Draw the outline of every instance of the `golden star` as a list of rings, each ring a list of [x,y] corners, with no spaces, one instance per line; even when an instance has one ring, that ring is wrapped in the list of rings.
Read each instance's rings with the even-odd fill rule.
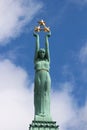
[[[45,21],[42,20],[38,22],[39,24],[40,25],[46,26],[44,25],[46,24]]]
[[[35,28],[34,30],[37,32],[40,32],[40,26],[36,27]]]
[[[49,27],[45,27],[44,30],[46,32],[50,32],[50,28]]]

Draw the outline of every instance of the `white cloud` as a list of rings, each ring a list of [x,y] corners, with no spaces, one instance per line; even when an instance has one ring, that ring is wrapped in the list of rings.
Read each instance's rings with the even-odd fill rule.
[[[63,130],[68,130],[66,129],[75,130],[83,130],[81,129],[87,130],[87,103],[81,108],[78,107],[76,102],[71,93],[71,89],[68,89],[71,87],[72,89],[73,85],[71,82],[71,84],[66,82],[63,84],[61,84],[62,90],[54,92],[52,92],[52,115],[54,120],[56,120],[58,125],[60,125],[60,129]]]
[[[33,117],[33,100],[32,85],[28,79],[28,75],[27,74],[22,68],[18,67],[13,64],[8,60],[4,60],[0,62],[0,129],[3,130],[25,130],[27,129],[30,122],[32,121]],[[27,88],[30,87],[29,89]]]
[[[71,104],[73,103],[73,99],[69,93],[71,90],[72,86],[73,85],[67,82],[63,84],[61,84],[61,85],[63,89],[59,91],[55,92],[52,93],[52,113],[53,117],[57,122],[60,126],[60,129],[62,130],[66,130],[69,124],[68,123],[69,121],[73,119],[75,115],[75,110],[74,112],[75,108],[74,110],[75,104]],[[54,109],[55,107],[55,111]]]
[[[41,3],[36,1],[37,0],[0,0],[0,44],[2,44],[6,43],[6,41],[10,40],[10,39],[15,37],[19,35],[21,32],[24,26],[33,19],[33,18],[37,13],[42,6],[42,4]]]

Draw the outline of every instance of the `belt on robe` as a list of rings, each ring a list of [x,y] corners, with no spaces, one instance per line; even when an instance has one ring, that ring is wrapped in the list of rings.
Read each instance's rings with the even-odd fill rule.
[[[35,71],[37,72],[43,70],[49,72],[49,70],[45,69],[39,69]]]

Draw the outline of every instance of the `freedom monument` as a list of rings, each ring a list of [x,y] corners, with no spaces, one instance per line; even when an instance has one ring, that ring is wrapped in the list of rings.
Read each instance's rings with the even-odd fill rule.
[[[50,71],[49,73],[50,65],[50,56],[49,43],[48,39],[51,35],[51,33],[50,28],[46,26],[46,23],[42,20],[38,22],[38,26],[36,28],[35,26],[34,32],[34,36],[36,39],[35,51],[34,62],[35,70],[34,87],[34,120],[33,120],[31,125],[30,123],[29,130],[58,130],[59,125],[56,125],[56,122],[52,120],[51,114],[50,111],[50,98],[51,84]],[[39,35],[39,33],[42,31],[46,32],[45,33],[45,48],[40,48]]]

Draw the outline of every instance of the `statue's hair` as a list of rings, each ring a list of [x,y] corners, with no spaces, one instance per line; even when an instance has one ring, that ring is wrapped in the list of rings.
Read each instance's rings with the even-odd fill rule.
[[[45,49],[44,48],[40,48],[38,52],[45,52]]]

